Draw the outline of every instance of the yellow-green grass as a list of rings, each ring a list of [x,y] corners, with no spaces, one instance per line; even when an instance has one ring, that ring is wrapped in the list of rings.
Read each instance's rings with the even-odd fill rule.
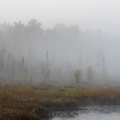
[[[120,104],[120,89],[118,88],[91,88],[71,87],[46,87],[36,86],[30,85],[32,86],[16,85],[12,85],[4,84],[4,86],[0,88],[0,120],[37,120],[43,117],[49,117],[49,112],[50,114],[51,110],[61,110],[77,109],[78,105],[83,105],[102,104]]]

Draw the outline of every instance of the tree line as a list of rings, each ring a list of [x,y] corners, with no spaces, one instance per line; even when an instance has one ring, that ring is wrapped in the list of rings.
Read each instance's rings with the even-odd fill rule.
[[[99,43],[104,40],[110,38],[100,32],[102,31],[97,31],[93,32],[89,30],[84,31],[84,32],[80,29],[78,25],[73,25],[67,26],[63,23],[59,24],[56,24],[53,28],[49,28],[45,29],[43,28],[41,23],[35,19],[33,19],[29,21],[28,20],[27,24],[22,23],[22,21],[16,22],[12,25],[7,23],[0,24],[0,80],[12,82],[39,82],[50,82],[55,81],[61,83],[79,83],[85,79],[91,81],[95,79],[100,75],[106,71],[105,58],[104,53],[100,48]],[[98,54],[99,58],[96,57]]]

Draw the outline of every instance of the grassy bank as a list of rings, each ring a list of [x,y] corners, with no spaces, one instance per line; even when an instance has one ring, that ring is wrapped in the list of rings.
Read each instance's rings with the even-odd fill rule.
[[[21,85],[13,85],[0,83],[0,120],[38,120],[42,118],[48,117],[50,116],[50,112],[56,110],[69,110],[78,109],[78,106],[85,105],[116,105],[120,104],[120,88],[91,88],[71,87],[63,87],[47,86],[47,85],[43,87],[38,85],[29,85],[31,86],[25,85],[27,86]]]

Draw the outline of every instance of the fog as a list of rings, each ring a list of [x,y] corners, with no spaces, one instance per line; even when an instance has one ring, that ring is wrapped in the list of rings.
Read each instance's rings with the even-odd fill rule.
[[[54,0],[49,1],[47,0],[36,0],[32,1],[25,0],[17,1],[13,0],[9,1],[5,0],[0,0],[0,13],[1,17],[0,22],[0,81],[15,82],[42,83],[46,82],[50,83],[71,84],[108,84],[112,84],[116,82],[119,87],[120,79],[120,67],[119,65],[120,61],[120,57],[119,53],[120,49],[119,45],[120,43],[119,33],[120,25],[119,7],[120,1],[116,0],[100,0],[102,1],[92,0]]]
[[[44,27],[48,28],[49,27],[53,27],[54,25],[55,24],[60,23],[64,23],[68,25],[73,24],[79,24],[79,25],[81,29],[85,29],[88,28],[93,30],[102,29],[102,31],[108,32],[115,35],[119,36],[120,18],[119,12],[120,10],[119,4],[120,6],[120,1],[118,0],[100,0],[102,1],[94,0],[47,0],[30,0],[32,1],[26,0],[19,0],[21,1],[15,0],[10,0],[12,1],[4,0],[0,0],[0,14],[1,16],[0,23],[5,23],[3,22],[12,23],[12,24],[16,21],[22,20],[23,22],[28,23],[26,22],[33,18],[34,18],[41,22],[42,23]]]

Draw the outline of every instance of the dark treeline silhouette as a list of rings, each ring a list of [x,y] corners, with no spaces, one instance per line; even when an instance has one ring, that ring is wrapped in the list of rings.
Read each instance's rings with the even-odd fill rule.
[[[105,80],[112,79],[112,77],[116,79],[119,78],[119,73],[115,73],[109,68],[113,68],[113,66],[117,66],[119,59],[119,57],[117,62],[114,55],[115,51],[113,49],[117,47],[112,44],[116,42],[117,46],[119,39],[103,33],[99,30],[94,32],[89,30],[84,31],[80,30],[79,25],[73,25],[67,26],[63,23],[55,25],[53,28],[49,28],[45,29],[42,27],[41,23],[34,19],[32,19],[25,24],[20,21],[13,24],[13,25],[5,23],[0,25],[0,80],[4,81],[13,82],[28,82],[32,83],[37,82],[49,82],[68,83],[76,83],[76,84],[84,82],[92,82]],[[114,67],[117,71],[120,67]],[[110,52],[112,46],[112,57]]]

